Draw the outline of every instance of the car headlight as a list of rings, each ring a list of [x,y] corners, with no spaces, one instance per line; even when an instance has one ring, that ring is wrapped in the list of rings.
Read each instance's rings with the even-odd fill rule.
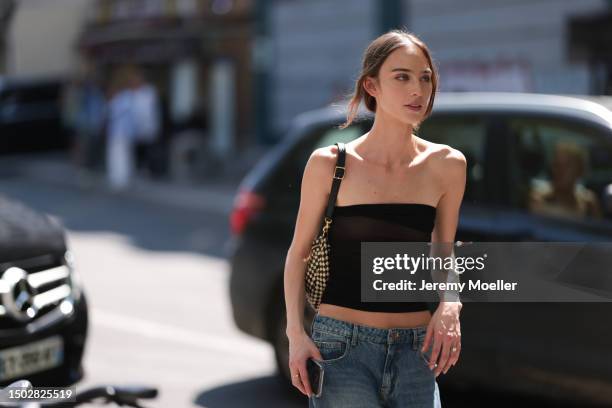
[[[82,293],[82,279],[80,274],[75,266],[74,254],[71,250],[67,250],[64,255],[65,264],[68,268],[70,272],[70,278],[72,293],[75,300],[79,300]]]

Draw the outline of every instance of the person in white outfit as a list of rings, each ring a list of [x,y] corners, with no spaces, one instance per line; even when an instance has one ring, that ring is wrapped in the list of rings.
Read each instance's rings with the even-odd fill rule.
[[[107,172],[108,182],[111,189],[118,191],[126,189],[129,185],[133,169],[133,145],[136,131],[133,110],[132,111],[133,98],[133,94],[128,85],[129,72],[127,67],[116,72],[112,95],[109,102],[108,107],[107,146]]]

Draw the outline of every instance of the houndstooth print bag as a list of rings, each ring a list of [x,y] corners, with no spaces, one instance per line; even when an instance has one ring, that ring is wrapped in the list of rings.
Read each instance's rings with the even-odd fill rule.
[[[321,232],[314,240],[308,257],[303,260],[307,263],[305,274],[305,289],[307,301],[314,310],[318,310],[329,276],[329,258],[331,247],[328,241],[328,232],[332,222],[331,216],[333,212],[340,183],[344,176],[345,168],[345,147],[343,143],[335,143],[338,147],[338,156],[333,178],[332,186],[323,222],[324,222]]]

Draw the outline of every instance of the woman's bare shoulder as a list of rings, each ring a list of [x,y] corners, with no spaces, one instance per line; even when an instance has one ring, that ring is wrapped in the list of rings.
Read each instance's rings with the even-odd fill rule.
[[[444,179],[450,178],[454,175],[461,176],[467,166],[467,161],[464,154],[459,150],[445,144],[431,142],[427,141],[427,159],[430,163],[430,167],[438,174],[442,175]]]
[[[338,150],[337,145],[331,145],[329,146],[319,147],[312,152],[308,161],[307,165],[307,169],[314,173],[320,174],[324,173],[328,173],[332,171],[335,166],[337,160]]]
[[[439,143],[435,143],[430,141],[425,141],[428,152],[432,159],[440,165],[445,166],[459,166],[467,161],[463,153],[459,150],[448,145]]]
[[[331,187],[334,168],[336,162],[337,150],[337,146],[328,146],[315,149],[311,154],[306,165],[302,179],[302,185],[301,187],[302,195],[300,208],[304,208],[305,213],[309,213],[308,209],[313,208],[321,209],[325,202],[325,198],[329,194]],[[314,218],[318,218],[318,216],[313,215]]]

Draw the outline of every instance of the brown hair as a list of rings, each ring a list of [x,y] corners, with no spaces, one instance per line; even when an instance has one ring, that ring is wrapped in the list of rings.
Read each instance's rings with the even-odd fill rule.
[[[407,40],[411,42],[421,50],[427,60],[432,71],[431,79],[432,85],[432,94],[426,111],[423,120],[430,115],[433,105],[437,89],[438,81],[438,74],[437,69],[433,62],[428,48],[423,41],[418,38],[415,34],[401,29],[394,29],[378,37],[369,44],[363,55],[361,72],[355,84],[355,88],[348,106],[347,120],[343,124],[339,126],[339,129],[343,129],[349,126],[356,118],[360,103],[363,99],[366,108],[374,114],[376,111],[376,98],[367,93],[363,86],[366,77],[377,77],[381,67],[388,56],[395,50],[406,45]],[[414,129],[418,129],[418,124]]]
[[[128,63],[116,67],[112,73],[109,83],[109,93],[111,97],[117,93],[123,90],[130,88],[134,81],[142,77],[142,72],[138,66],[134,64]]]

